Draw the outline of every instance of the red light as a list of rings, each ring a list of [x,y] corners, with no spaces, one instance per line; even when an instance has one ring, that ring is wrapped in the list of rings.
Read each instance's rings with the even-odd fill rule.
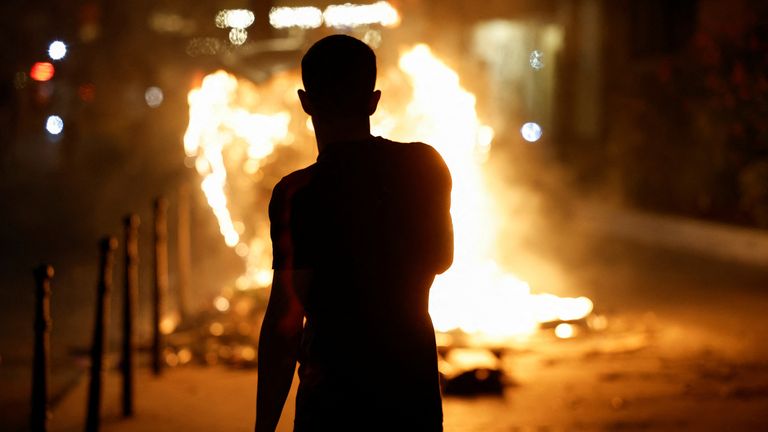
[[[33,80],[40,81],[47,81],[51,79],[54,75],[55,70],[53,64],[46,62],[36,62],[32,67],[30,71],[30,76]]]
[[[95,97],[96,89],[94,84],[88,83],[89,84],[84,84],[79,87],[78,92],[79,97],[85,102],[92,102]]]

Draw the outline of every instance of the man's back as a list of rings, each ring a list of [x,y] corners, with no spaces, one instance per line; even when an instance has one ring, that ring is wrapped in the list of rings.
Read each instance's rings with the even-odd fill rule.
[[[420,426],[419,430],[439,430],[442,421],[434,333],[428,313],[429,289],[435,275],[450,266],[452,255],[452,233],[450,217],[450,176],[441,157],[430,147],[420,143],[403,144],[372,137],[369,141],[335,144],[322,151],[316,164],[283,179],[275,189],[270,207],[276,269],[308,270],[311,275],[309,282],[298,295],[306,316],[300,359],[300,388],[297,403],[296,427],[321,430],[321,425],[342,427],[344,420],[366,419],[366,425],[359,429],[386,428],[394,424]]]

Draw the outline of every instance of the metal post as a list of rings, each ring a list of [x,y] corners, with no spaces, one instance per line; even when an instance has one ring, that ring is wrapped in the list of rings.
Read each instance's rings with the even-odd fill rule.
[[[97,300],[91,356],[91,369],[86,424],[86,432],[94,432],[99,430],[100,424],[100,413],[102,390],[102,378],[105,348],[108,339],[107,334],[109,318],[109,301],[112,282],[112,275],[114,260],[114,252],[117,246],[117,240],[113,237],[106,237],[100,241],[100,255],[99,276],[97,290]]]
[[[177,227],[177,268],[178,274],[177,281],[177,292],[178,306],[182,321],[185,321],[188,317],[188,301],[191,261],[190,203],[190,189],[185,182],[179,189],[178,194],[178,203],[177,210],[178,214]]]
[[[123,383],[122,400],[123,415],[128,418],[134,414],[134,395],[136,338],[134,329],[134,325],[138,302],[138,266],[139,262],[138,249],[138,229],[140,222],[138,215],[130,214],[124,220],[124,249],[125,253],[124,278],[123,321],[122,356],[121,366]]]
[[[35,315],[34,329],[35,333],[34,345],[32,383],[30,429],[34,432],[43,432],[47,430],[49,414],[48,394],[50,347],[50,332],[52,324],[50,313],[50,282],[54,275],[54,268],[49,265],[43,264],[35,269],[34,273],[36,282]]]
[[[166,297],[168,288],[168,261],[167,238],[167,213],[168,203],[165,198],[160,197],[154,201],[154,267],[153,312],[153,335],[152,366],[154,375],[159,375],[162,370],[162,352],[164,348],[164,344],[161,324],[165,306]]]

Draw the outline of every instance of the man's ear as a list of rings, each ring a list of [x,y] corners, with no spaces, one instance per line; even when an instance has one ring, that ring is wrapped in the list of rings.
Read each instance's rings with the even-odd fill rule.
[[[309,97],[305,90],[299,89],[297,93],[300,100],[301,105],[305,113],[311,116],[313,115],[313,107]]]
[[[372,94],[369,103],[368,110],[368,114],[369,116],[374,114],[377,109],[377,107],[381,97],[381,91],[379,90],[375,90]]]

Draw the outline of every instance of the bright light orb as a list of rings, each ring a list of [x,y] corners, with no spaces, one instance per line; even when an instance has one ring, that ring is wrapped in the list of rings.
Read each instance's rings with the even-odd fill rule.
[[[544,66],[544,58],[543,60],[544,55],[541,51],[535,50],[530,53],[529,60],[530,66],[535,70],[541,70]]]
[[[46,62],[35,62],[30,71],[30,76],[33,80],[43,82],[48,81],[53,78],[55,71],[53,64]]]
[[[367,25],[379,24],[385,27],[397,27],[400,22],[400,17],[398,11],[389,3],[385,1],[380,1],[376,3],[365,5],[354,5],[349,3],[341,5],[332,5],[327,7],[323,13],[323,18],[326,26],[336,28],[350,28]]]
[[[164,95],[162,91],[159,87],[153,86],[148,88],[145,92],[145,101],[149,107],[153,108],[157,108],[162,104],[164,99]]]
[[[555,334],[558,338],[563,339],[567,339],[571,338],[575,336],[575,327],[571,324],[565,323],[561,323],[555,327]]]
[[[542,134],[542,129],[537,123],[533,122],[527,122],[521,127],[520,131],[522,136],[526,141],[531,142],[536,142],[541,138]]]
[[[323,20],[322,11],[315,7],[277,7],[270,10],[269,17],[270,25],[277,29],[295,27],[308,29],[313,28],[319,28],[322,24]]]
[[[224,24],[228,27],[233,28],[244,29],[248,27],[253,24],[255,18],[254,14],[250,10],[244,9],[235,9],[226,11],[224,18]]]
[[[59,135],[63,131],[64,125],[64,121],[60,116],[52,115],[47,118],[46,125],[46,129],[50,134],[55,135]]]
[[[232,28],[229,33],[229,38],[230,42],[234,45],[240,45],[244,44],[247,39],[248,34],[246,30],[242,28]]]
[[[230,303],[228,299],[222,296],[219,296],[214,299],[214,306],[218,311],[222,312],[226,312],[230,307]]]
[[[57,40],[53,42],[49,45],[48,54],[51,59],[55,60],[59,60],[65,57],[67,52],[67,47],[65,43]]]

